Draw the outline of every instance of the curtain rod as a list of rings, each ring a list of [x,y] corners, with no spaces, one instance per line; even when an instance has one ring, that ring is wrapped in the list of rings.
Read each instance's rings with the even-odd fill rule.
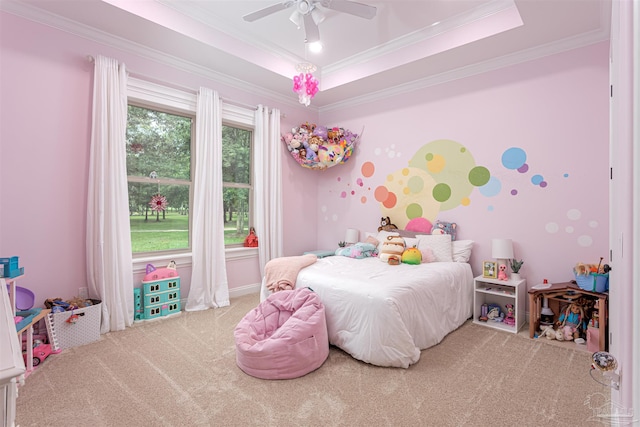
[[[145,75],[133,72],[129,70],[128,73],[134,77],[142,78],[149,81],[169,86],[175,89],[182,90],[190,93],[197,94],[199,91],[189,87],[178,85],[158,79],[153,78]],[[248,104],[242,103],[228,99],[224,97],[220,97],[221,100],[225,102],[236,106],[250,109],[257,110],[257,106]],[[86,58],[88,62],[95,63],[95,58],[91,55],[87,55]],[[281,118],[286,117],[285,113],[280,113]]]

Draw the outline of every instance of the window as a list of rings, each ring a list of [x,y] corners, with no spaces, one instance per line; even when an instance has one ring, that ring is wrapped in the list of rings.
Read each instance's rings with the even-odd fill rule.
[[[190,117],[130,104],[128,108],[126,143],[131,239],[133,253],[143,253],[163,251],[186,251],[190,249],[189,229],[189,209],[191,197],[191,145],[194,119]]]
[[[188,254],[191,249],[191,222],[190,209],[193,198],[193,159],[196,123],[197,97],[193,94],[129,77],[128,82],[129,103],[126,139],[127,149],[127,167],[132,248],[134,256]],[[230,247],[241,247],[252,223],[253,178],[252,178],[254,110],[222,103],[222,146],[223,202],[224,210],[221,215],[225,225],[225,246]]]
[[[252,181],[251,177],[252,173],[251,163],[252,131],[227,125],[223,125],[222,132],[222,146],[223,154],[222,158],[224,219],[225,227],[225,245],[241,245],[249,232],[251,220]]]

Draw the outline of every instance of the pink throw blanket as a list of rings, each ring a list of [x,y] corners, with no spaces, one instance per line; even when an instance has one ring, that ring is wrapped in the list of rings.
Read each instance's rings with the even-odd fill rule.
[[[300,256],[283,257],[270,260],[265,266],[265,280],[266,286],[270,291],[275,292],[282,290],[290,290],[295,288],[296,281],[298,273],[301,269],[310,265],[317,261],[317,256],[313,254],[308,254]]]

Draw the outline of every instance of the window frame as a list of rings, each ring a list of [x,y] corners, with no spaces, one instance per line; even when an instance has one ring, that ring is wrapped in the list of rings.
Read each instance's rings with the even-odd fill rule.
[[[196,153],[194,148],[195,128],[197,124],[197,93],[154,83],[129,76],[127,84],[127,105],[134,105],[174,114],[182,115],[193,118],[191,155],[190,206],[193,202],[193,177]],[[255,110],[226,102],[222,100],[222,125],[237,127],[251,131],[251,158],[250,219],[253,218],[255,201],[254,193],[255,151]],[[180,266],[190,265],[192,260],[191,244],[192,224],[192,218],[190,214],[189,221],[189,249],[184,250],[166,251],[132,254],[133,268],[136,273],[144,272],[147,264],[161,265],[174,260]],[[225,246],[226,260],[253,258],[258,256],[257,248],[248,248],[237,244]]]

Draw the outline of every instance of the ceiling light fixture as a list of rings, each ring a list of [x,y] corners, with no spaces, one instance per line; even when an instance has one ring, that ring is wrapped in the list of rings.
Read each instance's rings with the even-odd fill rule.
[[[290,16],[289,20],[296,25],[296,26],[299,30],[302,27],[303,21],[302,15],[296,10],[294,10]]]
[[[325,17],[325,15],[316,7],[314,7],[311,11],[311,16],[315,24],[318,25],[324,21]]]
[[[308,45],[309,51],[313,53],[318,53],[322,51],[323,47],[322,43],[320,41],[316,41],[318,42],[308,43]]]
[[[312,99],[318,91],[318,80],[311,74],[316,71],[317,67],[310,63],[298,63],[295,68],[298,74],[293,77],[293,91],[297,93],[299,97],[299,102],[309,107],[311,99]]]

